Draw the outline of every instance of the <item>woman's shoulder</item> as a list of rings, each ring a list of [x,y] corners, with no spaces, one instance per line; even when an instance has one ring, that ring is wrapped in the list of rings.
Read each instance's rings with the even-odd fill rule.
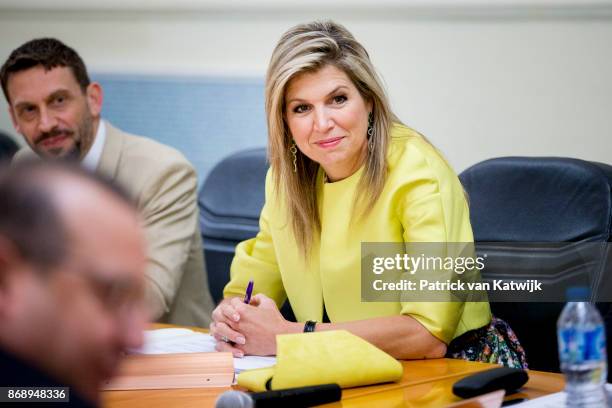
[[[389,150],[388,151],[388,167],[390,175],[409,178],[418,177],[433,178],[440,182],[450,179],[454,180],[458,177],[439,150],[434,146],[421,134],[415,130],[405,125],[398,123],[394,123],[391,129]]]

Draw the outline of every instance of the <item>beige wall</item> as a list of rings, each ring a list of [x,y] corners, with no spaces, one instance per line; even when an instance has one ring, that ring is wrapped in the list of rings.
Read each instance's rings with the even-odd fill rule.
[[[561,2],[562,6],[546,9],[543,2],[515,1],[495,8],[486,2],[464,2],[380,1],[373,3],[340,1],[331,6],[317,0],[299,8],[269,0],[259,9],[254,2],[179,2],[179,7],[170,10],[165,2],[114,1],[106,4],[107,10],[67,3],[62,7],[43,1],[0,2],[0,59],[4,60],[15,46],[36,36],[56,36],[79,50],[91,71],[251,76],[262,77],[272,49],[282,32],[294,24],[316,18],[331,17],[344,24],[364,43],[387,85],[395,111],[403,121],[422,132],[445,153],[457,171],[486,158],[507,155],[559,155],[612,163],[612,7],[609,3]],[[0,129],[12,129],[3,99],[0,105]]]

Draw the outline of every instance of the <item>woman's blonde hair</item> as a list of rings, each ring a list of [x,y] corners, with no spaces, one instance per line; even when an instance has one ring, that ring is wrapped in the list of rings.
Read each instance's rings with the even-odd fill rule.
[[[318,238],[321,226],[317,203],[316,186],[319,165],[298,151],[296,166],[298,171],[294,171],[293,155],[290,150],[293,140],[285,120],[285,93],[290,81],[300,74],[317,71],[326,66],[331,65],[343,71],[357,88],[364,100],[372,104],[373,125],[374,131],[367,154],[364,171],[359,182],[357,202],[362,205],[362,216],[371,209],[383,189],[387,170],[386,159],[392,122],[399,122],[391,110],[385,91],[364,47],[341,25],[331,21],[323,21],[298,25],[287,31],[281,38],[273,52],[266,76],[266,109],[269,138],[268,151],[277,198],[281,192],[286,199],[287,209],[295,238],[303,254],[308,255],[314,239]]]

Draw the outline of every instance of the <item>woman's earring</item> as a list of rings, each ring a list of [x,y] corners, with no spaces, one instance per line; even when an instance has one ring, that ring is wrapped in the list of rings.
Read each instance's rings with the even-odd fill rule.
[[[297,148],[295,142],[292,142],[292,144],[290,148],[290,151],[293,157],[293,165],[294,173],[297,173]]]
[[[368,148],[369,151],[372,152],[374,148],[374,120],[372,112],[370,112],[368,116],[368,126],[367,130]]]

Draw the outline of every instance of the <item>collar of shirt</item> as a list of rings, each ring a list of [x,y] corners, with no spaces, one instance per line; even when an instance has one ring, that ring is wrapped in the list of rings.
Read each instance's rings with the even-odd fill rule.
[[[94,142],[90,149],[82,161],[82,166],[91,171],[96,171],[102,155],[103,148],[105,143],[106,135],[106,129],[104,120],[100,120]]]

